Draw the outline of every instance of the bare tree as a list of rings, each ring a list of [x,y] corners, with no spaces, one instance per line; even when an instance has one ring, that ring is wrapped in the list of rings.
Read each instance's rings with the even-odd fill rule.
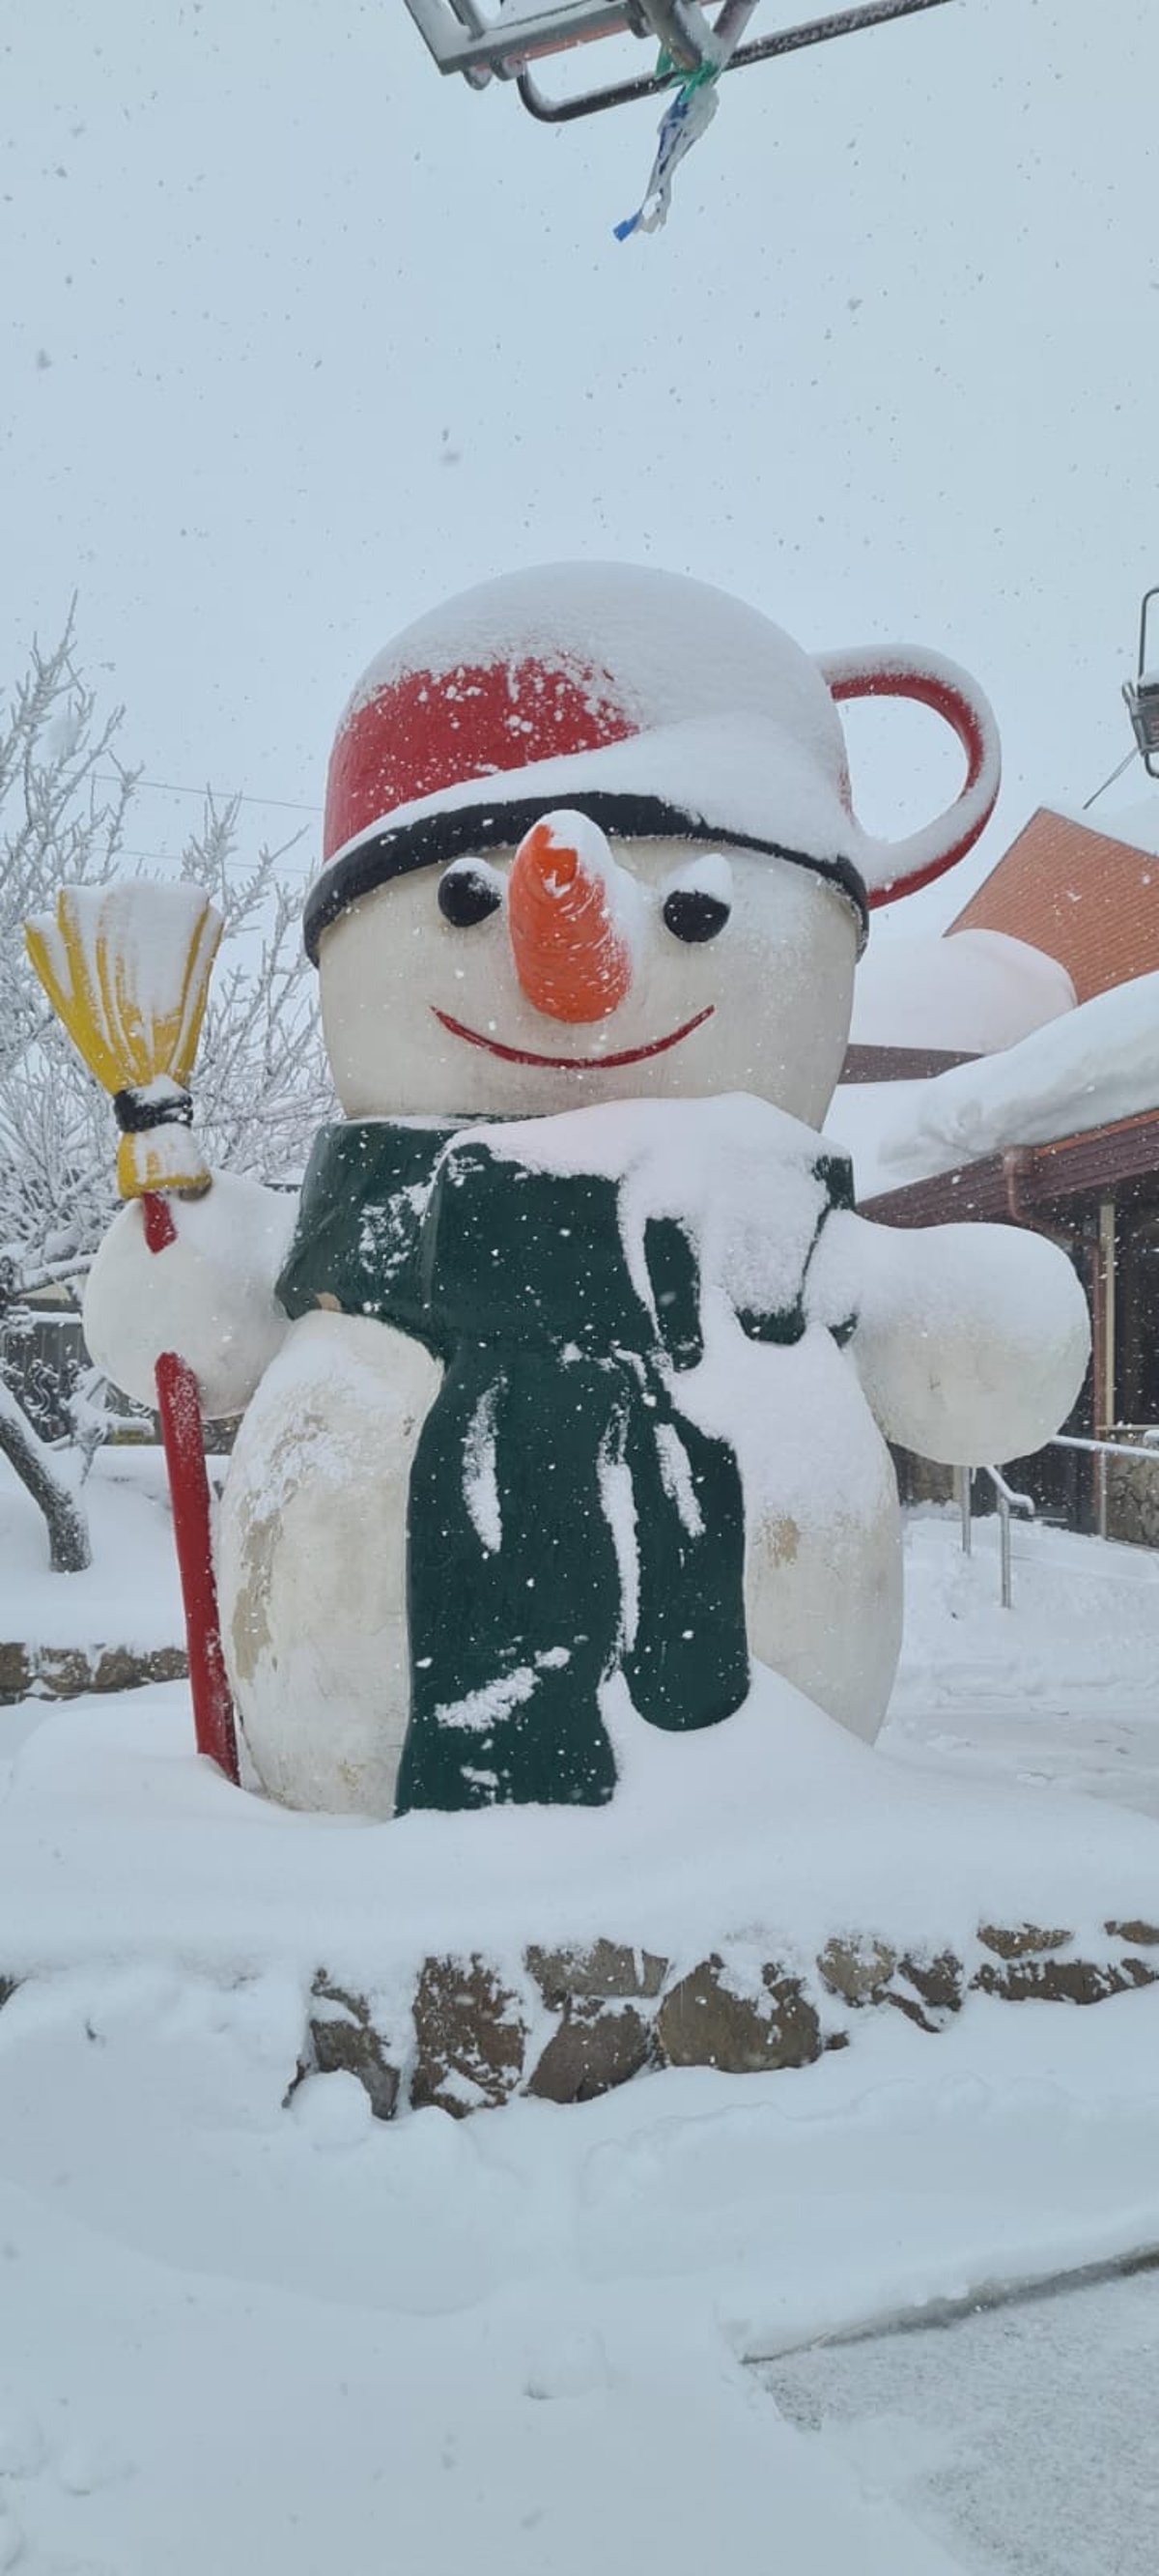
[[[124,718],[119,706],[103,717],[75,662],[74,605],[59,643],[47,654],[34,641],[28,667],[0,721],[0,1079],[49,1028],[50,1013],[24,962],[22,924],[29,914],[50,907],[60,884],[105,882],[121,868],[125,825],[138,775],[120,764],[114,746]]]
[[[142,872],[125,853],[125,829],[140,776],[116,755],[124,711],[103,714],[77,667],[72,613],[63,636],[49,654],[34,645],[27,672],[0,716],[0,1378],[5,1311],[38,1289],[80,1281],[115,1210],[112,1113],[47,1006],[24,955],[23,922],[53,907],[58,889]],[[205,886],[224,918],[223,942],[195,1076],[198,1126],[210,1160],[278,1184],[297,1181],[314,1128],[333,1105],[317,1024],[314,980],[302,950],[298,896],[278,872],[288,849],[262,849],[250,864],[238,858],[240,802],[207,796],[202,821],[183,852],[179,872]],[[9,1379],[0,1396],[0,1448],[46,1516],[53,1567],[75,1568],[89,1562],[85,1519],[69,1464],[28,1422]]]
[[[84,1571],[92,1560],[86,1515],[78,1495],[62,1477],[55,1454],[38,1435],[4,1377],[0,1373],[0,1449],[43,1514],[48,1534],[51,1570],[58,1572]]]
[[[294,841],[274,850],[262,848],[252,866],[235,873],[240,801],[218,802],[207,795],[202,826],[186,845],[180,873],[204,886],[224,918],[222,947],[211,990],[195,1076],[197,1129],[210,1162],[274,1182],[298,1182],[316,1126],[334,1110],[334,1098],[319,1031],[315,979],[302,943],[300,892],[278,873]]]

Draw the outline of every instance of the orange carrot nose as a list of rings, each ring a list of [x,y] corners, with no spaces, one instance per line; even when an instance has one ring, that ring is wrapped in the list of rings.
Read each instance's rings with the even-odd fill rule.
[[[522,991],[537,1009],[564,1022],[593,1022],[613,1012],[629,990],[632,970],[630,950],[619,923],[626,907],[623,898],[635,890],[626,872],[618,869],[605,837],[593,823],[578,813],[558,812],[536,822],[519,845],[509,880],[507,917],[515,968]]]

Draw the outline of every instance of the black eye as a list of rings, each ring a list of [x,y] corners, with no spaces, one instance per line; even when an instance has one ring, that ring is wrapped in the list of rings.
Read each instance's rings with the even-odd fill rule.
[[[463,928],[476,925],[498,909],[502,900],[502,882],[494,870],[479,861],[465,860],[450,866],[440,878],[437,900],[445,919],[453,926]]]
[[[712,940],[724,929],[730,917],[730,907],[728,903],[703,890],[687,887],[674,889],[663,903],[663,919],[671,933],[685,943],[700,944]]]

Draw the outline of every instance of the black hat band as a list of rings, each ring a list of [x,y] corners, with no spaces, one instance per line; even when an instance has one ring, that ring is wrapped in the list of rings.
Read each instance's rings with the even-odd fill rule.
[[[368,834],[322,870],[306,901],[303,925],[307,955],[316,966],[322,933],[361,897],[395,877],[498,847],[516,846],[532,826],[560,805],[542,795],[443,809]],[[701,819],[659,797],[581,790],[568,796],[568,808],[579,812],[606,832],[627,840],[674,839],[713,848],[724,846],[770,856],[806,868],[834,886],[852,903],[860,924],[859,954],[868,936],[868,900],[863,878],[849,859],[824,860],[774,841],[723,828],[715,831]]]

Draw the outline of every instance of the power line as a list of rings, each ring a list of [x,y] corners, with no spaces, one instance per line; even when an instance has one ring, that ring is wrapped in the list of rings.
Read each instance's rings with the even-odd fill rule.
[[[239,791],[223,800],[320,816],[323,810],[320,805],[274,797],[266,797]],[[133,781],[134,787],[178,796],[191,797],[202,803],[211,791],[205,787],[196,788],[137,776]],[[120,774],[92,772],[96,783],[120,785],[124,782]]]
[[[1136,756],[1136,745],[1132,746],[1117,767],[1084,802],[1081,810],[1085,812],[1122,776]]]
[[[117,856],[169,866],[180,863],[184,856],[183,849],[153,850],[142,849],[118,843]],[[248,863],[234,852],[229,856],[228,866],[231,871],[248,873]],[[279,855],[279,867],[288,861],[293,854],[287,849]],[[305,865],[308,873],[310,864],[307,859]]]

